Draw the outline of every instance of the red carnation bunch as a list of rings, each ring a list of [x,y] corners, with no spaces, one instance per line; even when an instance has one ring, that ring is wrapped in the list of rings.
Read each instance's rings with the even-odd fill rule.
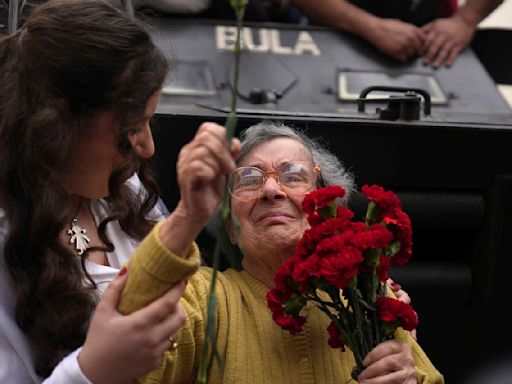
[[[368,352],[381,342],[391,338],[398,326],[410,331],[417,327],[418,318],[411,306],[388,296],[386,283],[390,266],[407,264],[411,256],[412,244],[412,231],[409,217],[402,210],[400,201],[394,193],[375,185],[362,187],[362,192],[369,200],[364,222],[352,221],[354,213],[336,202],[346,194],[340,186],[332,186],[316,190],[305,196],[302,206],[311,227],[305,232],[294,253],[277,271],[274,277],[275,287],[267,293],[267,301],[276,323],[293,334],[300,332],[307,319],[300,314],[308,301],[313,301],[332,321],[327,329],[330,337],[328,342],[331,347],[343,349],[347,345],[352,351],[357,362],[353,375],[354,379],[364,368],[362,361]]]

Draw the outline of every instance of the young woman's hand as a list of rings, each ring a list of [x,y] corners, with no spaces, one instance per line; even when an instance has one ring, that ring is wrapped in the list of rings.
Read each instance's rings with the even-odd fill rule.
[[[88,331],[86,340],[83,347],[78,356],[78,362],[82,371],[89,380],[95,384],[106,384],[127,383],[158,367],[165,351],[171,347],[181,327],[185,321],[185,313],[179,302],[185,288],[186,282],[182,280],[176,284],[164,295],[147,306],[127,316],[122,315],[116,310],[118,302],[127,279],[127,270],[123,269],[115,279],[111,282],[97,306]]]

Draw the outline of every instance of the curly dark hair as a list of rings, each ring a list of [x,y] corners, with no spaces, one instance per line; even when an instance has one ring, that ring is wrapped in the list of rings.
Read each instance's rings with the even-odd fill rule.
[[[9,226],[4,248],[5,262],[17,291],[16,320],[19,326],[28,336],[34,348],[36,372],[43,377],[48,377],[61,358],[84,343],[89,319],[97,301],[93,287],[83,287],[83,278],[88,277],[82,261],[62,244],[59,237],[69,220],[67,215],[70,198],[60,184],[59,177],[72,157],[73,144],[88,127],[92,119],[104,110],[114,111],[119,126],[118,147],[127,160],[109,178],[109,202],[112,214],[99,225],[98,232],[108,251],[114,248],[104,232],[108,222],[118,220],[126,233],[136,239],[142,239],[154,224],[146,216],[158,200],[158,189],[148,161],[137,157],[132,151],[127,136],[142,117],[149,98],[162,87],[169,68],[168,58],[154,45],[144,24],[124,11],[102,0],[53,0],[38,6],[17,33],[0,39],[0,205],[5,211]],[[146,191],[142,195],[136,194],[124,183],[136,171]]]

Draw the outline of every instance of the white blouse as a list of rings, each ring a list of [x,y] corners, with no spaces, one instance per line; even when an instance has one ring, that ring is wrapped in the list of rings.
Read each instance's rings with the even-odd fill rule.
[[[80,348],[70,354],[61,361],[54,370],[51,376],[44,380],[35,374],[31,347],[26,335],[17,327],[14,314],[16,301],[14,288],[9,274],[6,268],[3,254],[4,242],[8,226],[2,210],[0,207],[0,383],[21,384],[33,383],[56,384],[91,384],[80,369],[77,359]],[[118,221],[108,223],[106,230],[106,234],[114,246],[114,251],[107,253],[109,266],[100,265],[86,260],[85,266],[91,277],[97,285],[99,295],[103,294],[108,285],[118,273],[121,266],[128,262],[139,242],[131,238],[123,232]],[[106,200],[96,200],[91,202],[91,209],[97,225],[108,215],[109,208]],[[150,218],[157,220],[163,219],[168,215],[168,211],[161,200],[150,213]],[[141,190],[141,185],[137,176],[131,178],[126,182],[135,190]]]

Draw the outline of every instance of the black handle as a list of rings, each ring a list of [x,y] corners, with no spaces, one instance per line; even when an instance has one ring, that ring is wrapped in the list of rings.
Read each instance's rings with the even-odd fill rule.
[[[431,111],[431,100],[430,96],[428,92],[422,89],[416,88],[401,87],[389,86],[370,86],[362,90],[357,100],[358,104],[358,112],[365,112],[365,104],[371,102],[375,102],[390,101],[390,98],[367,99],[368,94],[373,91],[377,91],[396,92],[405,93],[405,97],[402,99],[406,100],[415,94],[418,94],[422,96],[424,100],[424,115],[430,115]],[[395,98],[391,100],[399,101],[401,98]]]

